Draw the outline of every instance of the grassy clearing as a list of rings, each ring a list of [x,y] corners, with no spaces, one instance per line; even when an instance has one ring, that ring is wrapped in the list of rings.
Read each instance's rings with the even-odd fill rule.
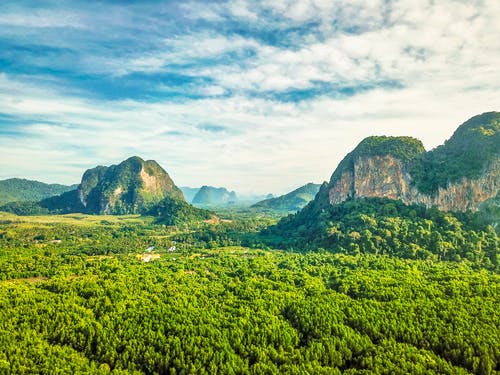
[[[5,212],[0,212],[0,222],[5,224],[14,223],[50,224],[84,225],[107,224],[149,224],[155,221],[153,217],[137,215],[89,215],[77,213],[58,215],[23,216],[20,216]]]

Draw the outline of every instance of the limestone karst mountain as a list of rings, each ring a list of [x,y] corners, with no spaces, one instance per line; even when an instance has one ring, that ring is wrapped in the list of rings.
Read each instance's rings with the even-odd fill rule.
[[[100,166],[87,170],[83,175],[82,180],[77,189],[58,196],[40,201],[40,205],[52,211],[69,212],[81,212],[95,214],[123,214],[142,213],[148,210],[161,201],[166,198],[184,201],[184,197],[181,191],[174,183],[166,171],[155,161],[151,160],[145,161],[139,157],[134,156],[118,164],[107,167]]]
[[[333,249],[344,243],[347,252],[352,246],[356,247],[357,236],[365,227],[367,241],[373,243],[384,236],[370,237],[386,223],[389,229],[394,221],[408,224],[419,223],[419,232],[427,225],[441,227],[440,220],[458,222],[461,211],[469,211],[466,225],[482,227],[489,225],[498,229],[499,222],[500,156],[500,112],[491,112],[473,117],[460,126],[449,140],[432,151],[426,153],[420,140],[409,137],[367,137],[339,163],[329,181],[323,184],[315,198],[299,212],[282,219],[270,233],[285,239],[296,237],[301,247],[311,243]],[[405,248],[401,245],[389,245],[397,248]],[[429,246],[424,237],[422,245]],[[460,214],[446,216],[446,212]],[[354,238],[349,237],[352,231]]]
[[[343,159],[333,174],[328,185],[317,199],[323,203],[336,204],[351,198],[359,198],[382,197],[401,200],[408,204],[420,204],[430,207],[435,206],[441,210],[456,211],[477,210],[481,203],[497,195],[500,187],[500,112],[490,112],[472,118],[460,126],[445,144],[425,153],[421,141],[408,137],[370,137],[365,139],[350,153]]]
[[[193,204],[208,205],[215,205],[220,204],[233,203],[237,201],[237,197],[235,191],[229,191],[223,187],[218,188],[211,186],[203,185],[193,198],[192,202]]]

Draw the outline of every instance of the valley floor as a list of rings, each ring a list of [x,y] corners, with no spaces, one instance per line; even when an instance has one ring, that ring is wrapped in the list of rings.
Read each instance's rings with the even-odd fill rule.
[[[0,373],[17,374],[89,373],[140,374],[189,374],[193,373],[260,374],[266,373],[353,374],[471,374],[500,373],[500,274],[465,261],[455,262],[400,259],[395,257],[360,254],[353,256],[322,251],[302,253],[234,246],[192,243],[178,235],[193,230],[186,227],[171,228],[155,224],[151,218],[72,215],[29,217],[0,214]]]

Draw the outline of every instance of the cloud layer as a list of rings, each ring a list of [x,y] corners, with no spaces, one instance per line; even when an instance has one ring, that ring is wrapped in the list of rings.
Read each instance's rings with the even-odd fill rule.
[[[78,2],[26,1],[0,5],[0,178],[19,176],[54,182],[77,183],[83,170],[95,165],[113,163],[135,154],[160,161],[178,184],[197,186],[205,184],[221,185],[244,192],[284,192],[305,182],[327,180],[340,159],[364,137],[375,134],[418,136],[429,149],[445,141],[459,124],[476,114],[499,109],[500,69],[500,6],[497,0],[471,1],[374,1],[348,1],[296,0],[267,1],[240,0],[204,2]]]

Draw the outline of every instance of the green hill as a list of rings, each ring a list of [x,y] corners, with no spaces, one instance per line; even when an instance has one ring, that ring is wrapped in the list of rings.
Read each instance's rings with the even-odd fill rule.
[[[313,200],[321,185],[319,184],[309,183],[284,195],[274,198],[265,199],[251,206],[253,208],[286,212],[297,211],[303,208],[308,203]]]
[[[365,253],[384,254],[413,259],[470,260],[492,268],[498,268],[500,259],[500,243],[496,232],[499,228],[499,179],[498,160],[500,153],[500,113],[492,112],[474,117],[460,126],[450,139],[443,145],[429,152],[425,152],[420,141],[409,137],[368,137],[343,159],[332,175],[330,183],[323,184],[315,198],[299,212],[282,219],[277,225],[264,231],[271,246],[308,250],[320,248],[351,254]],[[475,202],[477,211],[457,210],[447,213],[443,207],[458,203],[467,208],[469,202]],[[437,187],[446,187],[463,179],[464,183],[458,183],[434,198]],[[484,185],[476,181],[487,181]]]
[[[491,161],[500,158],[500,112],[488,112],[471,118],[460,126],[449,140],[442,145],[414,160],[410,165],[409,171],[413,178],[415,186],[423,193],[432,194],[440,187],[444,188],[450,182],[459,182],[462,178],[473,179],[478,178]]]
[[[157,217],[156,222],[167,225],[175,225],[206,220],[211,219],[214,215],[214,213],[194,206],[182,200],[177,199],[165,198],[148,211],[147,214]]]
[[[145,161],[138,157],[132,157],[119,164],[107,167],[100,166],[87,170],[83,175],[81,183],[76,191],[66,193],[58,197],[49,198],[41,202],[41,206],[53,211],[66,212],[80,212],[96,214],[124,214],[141,213],[150,209],[165,198],[184,200],[182,192],[173,182],[165,170],[153,160]]]
[[[13,178],[0,181],[0,204],[11,202],[39,201],[45,198],[62,194],[63,193],[75,189],[77,185],[71,185],[71,186],[56,184],[48,184],[37,181],[17,178]]]

